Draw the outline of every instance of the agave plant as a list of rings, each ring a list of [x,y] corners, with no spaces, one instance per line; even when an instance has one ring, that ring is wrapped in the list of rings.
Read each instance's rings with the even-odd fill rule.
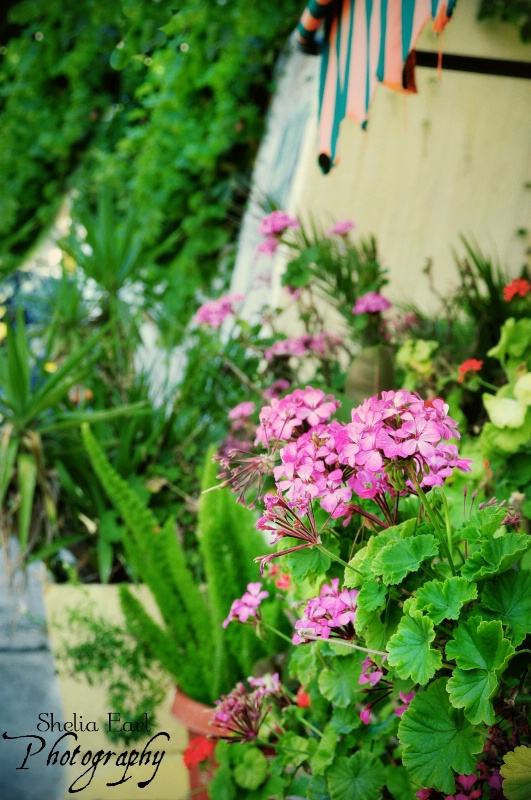
[[[143,413],[145,404],[141,403],[94,411],[73,410],[68,400],[69,392],[87,377],[99,356],[101,341],[108,329],[104,327],[64,360],[57,368],[50,361],[50,352],[45,351],[40,358],[34,355],[22,313],[19,308],[15,324],[7,321],[7,334],[4,345],[0,350],[0,529],[5,542],[13,533],[18,539],[21,561],[26,561],[32,552],[44,543],[40,532],[44,529],[47,543],[57,534],[57,500],[59,492],[59,483],[53,472],[50,452],[56,452],[60,432],[68,428],[77,428],[84,420],[103,421],[125,414]]]

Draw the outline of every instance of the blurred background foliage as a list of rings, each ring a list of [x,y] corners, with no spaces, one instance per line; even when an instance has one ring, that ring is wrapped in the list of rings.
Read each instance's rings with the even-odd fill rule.
[[[273,14],[265,0],[250,3],[213,0],[182,2],[178,8],[169,0],[122,0],[109,4],[91,0],[5,2],[0,16],[0,173],[4,185],[0,196],[0,269],[4,274],[13,270],[53,219],[66,192],[74,193],[74,218],[94,211],[103,186],[113,193],[116,214],[134,213],[142,228],[142,247],[148,249],[180,231],[177,243],[165,253],[153,281],[172,277],[168,300],[175,313],[183,314],[196,287],[209,283],[221,260],[230,265],[235,236],[247,194],[250,174],[273,85],[275,61],[300,12],[299,0],[284,0]]]

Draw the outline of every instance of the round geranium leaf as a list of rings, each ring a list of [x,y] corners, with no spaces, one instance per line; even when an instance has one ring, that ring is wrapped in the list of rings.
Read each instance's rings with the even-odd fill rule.
[[[268,772],[268,763],[266,758],[258,748],[254,747],[247,747],[241,760],[234,768],[234,781],[241,787],[252,791],[257,789],[266,779]]]
[[[428,786],[450,795],[455,789],[455,774],[469,774],[475,771],[477,761],[476,754],[483,749],[483,740],[481,735],[466,718],[460,709],[455,709],[450,703],[446,688],[446,679],[440,678],[432,683],[425,691],[418,693],[401,719],[398,731],[398,738],[404,746],[403,763],[415,781],[422,786]]]
[[[519,746],[514,751],[507,753],[504,757],[504,765],[501,767],[500,772],[504,779],[503,786],[503,794],[510,800],[529,800],[529,793],[531,785],[531,747]]]
[[[379,800],[382,788],[385,782],[385,775],[384,768],[379,759],[369,753],[363,751],[359,751],[350,757],[343,757],[336,759],[327,773],[328,788],[331,800]]]

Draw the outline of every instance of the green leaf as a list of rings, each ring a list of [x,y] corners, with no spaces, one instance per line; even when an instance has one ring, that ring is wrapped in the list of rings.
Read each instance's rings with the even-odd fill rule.
[[[466,539],[471,544],[483,539],[487,539],[493,536],[501,525],[506,515],[506,510],[493,506],[486,506],[470,518],[457,532],[457,536],[458,540]]]
[[[257,747],[246,747],[242,760],[234,767],[234,781],[241,787],[251,791],[257,789],[266,779],[268,772],[268,761],[262,752]]]
[[[387,591],[384,585],[374,579],[370,579],[364,583],[356,599],[357,613],[361,610],[366,613],[371,613],[385,606]]]
[[[531,785],[531,748],[522,745],[515,748],[515,750],[506,754],[503,759],[504,763],[500,770],[501,774],[504,778],[503,787],[503,792],[508,800],[529,800],[529,789]]]
[[[493,580],[486,583],[481,595],[481,601],[487,612],[482,612],[485,617],[495,616],[507,628],[513,643],[516,647],[523,641],[527,633],[531,633],[531,574],[528,570],[516,571],[510,570]]]
[[[331,562],[330,558],[314,547],[310,547],[285,556],[290,574],[296,582],[319,575],[325,574],[329,569]]]
[[[371,537],[367,545],[359,550],[354,556],[350,563],[358,572],[346,568],[344,583],[349,588],[355,588],[363,585],[366,580],[373,577],[372,564],[373,558],[385,547],[391,542],[395,542],[401,539],[413,536],[417,528],[417,519],[409,519],[399,525],[386,529]]]
[[[315,649],[312,645],[295,646],[291,651],[289,661],[289,676],[295,678],[303,685],[308,684],[315,676],[317,672],[317,657]]]
[[[477,586],[468,582],[465,578],[452,576],[444,581],[436,580],[429,581],[416,591],[415,595],[416,601],[416,608],[423,611],[432,619],[435,624],[439,624],[444,619],[457,619],[464,604],[477,598]]]
[[[478,617],[474,617],[469,620],[463,622],[454,630],[454,638],[446,644],[446,654],[449,659],[455,660],[457,666],[464,670],[481,669],[491,672],[498,676],[502,673],[515,651],[511,643],[503,635],[502,625],[500,621],[494,620],[489,622],[480,621]]]
[[[17,472],[18,488],[20,499],[18,513],[18,530],[20,547],[21,553],[25,554],[28,544],[37,479],[38,467],[34,456],[26,453],[19,453],[17,463]]]
[[[454,659],[458,665],[448,683],[447,688],[452,703],[455,707],[464,709],[465,716],[474,724],[484,723],[491,726],[494,722],[494,711],[490,700],[496,692],[501,674],[515,651],[509,640],[504,638],[501,621],[479,622],[478,616],[460,624],[454,633],[454,639],[449,641],[446,646],[446,654],[449,659]]]
[[[329,725],[335,730],[336,734],[347,734],[362,725],[358,712],[354,705],[346,708],[334,708]]]
[[[307,792],[308,800],[330,800],[327,783],[325,778],[321,776],[317,777],[312,777],[308,785]]]
[[[403,617],[396,632],[390,639],[388,643],[388,664],[396,668],[397,675],[404,679],[410,677],[416,683],[423,685],[427,683],[433,676],[442,663],[441,654],[429,646],[435,637],[433,621],[419,611],[413,611],[410,616]]]
[[[284,767],[290,766],[294,768],[299,766],[309,759],[315,751],[317,746],[314,739],[305,738],[290,731],[282,736],[279,740],[278,758]]]
[[[527,405],[515,399],[504,397],[500,397],[485,393],[483,396],[483,401],[490,420],[496,427],[501,428],[507,427],[517,429],[524,425],[527,409]]]
[[[385,779],[384,769],[380,760],[374,756],[364,751],[359,751],[350,757],[337,758],[327,774],[327,779],[331,800],[379,800]]]
[[[413,796],[413,788],[407,770],[402,765],[389,765],[385,766],[385,784],[391,795],[394,800],[411,800]]]
[[[422,786],[429,786],[448,794],[455,792],[455,780],[454,771],[459,774],[469,774],[475,771],[477,760],[476,756],[483,748],[483,740],[481,735],[465,717],[462,711],[451,706],[446,689],[446,680],[442,678],[435,681],[424,691],[418,693],[403,716],[399,725],[398,738],[404,746],[402,760],[414,780]]]
[[[232,778],[232,771],[228,765],[222,765],[216,769],[215,773],[209,785],[209,794],[217,800],[236,800],[237,796],[237,791]]]
[[[334,659],[333,667],[323,669],[319,675],[318,682],[321,693],[328,700],[341,708],[345,708],[351,703],[356,701],[360,692],[359,679],[361,675],[361,655],[357,653],[348,658]]]
[[[457,708],[463,708],[465,715],[470,722],[476,725],[483,723],[490,726],[494,724],[495,717],[493,707],[490,700],[496,692],[498,685],[498,680],[494,675],[479,669],[465,671],[457,667],[448,681],[447,688],[453,706]]]
[[[374,574],[383,576],[384,584],[398,584],[410,573],[418,570],[421,563],[427,559],[438,555],[438,544],[436,538],[430,534],[422,534],[415,537],[390,543],[383,548],[374,558],[372,564],[372,570]]]
[[[338,742],[339,741],[337,732],[330,724],[324,730],[323,735],[319,741],[317,749],[311,760],[312,773],[317,776],[324,775],[327,768],[333,763]]]
[[[461,570],[462,575],[471,581],[483,578],[506,571],[524,554],[531,545],[531,539],[530,535],[507,532],[498,537],[489,539],[482,543],[480,549],[466,560]]]

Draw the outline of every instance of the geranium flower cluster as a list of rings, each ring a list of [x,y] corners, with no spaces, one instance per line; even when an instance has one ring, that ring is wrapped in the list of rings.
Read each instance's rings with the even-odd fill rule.
[[[298,229],[300,225],[299,221],[285,212],[280,210],[275,210],[261,220],[259,227],[259,232],[266,237],[257,248],[257,252],[266,255],[273,255],[281,241],[282,234],[288,229]]]
[[[280,709],[291,703],[281,684],[278,673],[257,678],[248,678],[251,691],[240,681],[228,695],[222,696],[220,700],[216,701],[216,709],[211,719],[211,724],[224,731],[226,735],[220,734],[217,730],[215,735],[233,742],[242,742],[255,740],[266,717],[273,705],[272,700]]]
[[[412,467],[422,486],[442,485],[455,467],[468,472],[471,460],[458,458],[457,447],[448,441],[454,437],[459,438],[456,422],[448,416],[448,406],[440,399],[425,402],[416,394],[405,391],[389,391],[368,400],[352,411],[351,423],[323,423],[334,409],[334,399],[308,387],[303,394],[306,409],[301,412],[290,395],[273,406],[262,410],[263,425],[258,430],[257,440],[292,439],[280,452],[281,464],[273,470],[279,491],[299,510],[305,509],[311,500],[318,499],[322,507],[336,518],[353,514],[348,505],[353,494],[378,501],[384,494],[411,491],[409,468]],[[303,421],[310,422],[311,429],[297,435]]]
[[[327,356],[332,354],[335,350],[342,342],[342,338],[328,332],[321,332],[315,335],[305,334],[299,337],[292,337],[277,341],[269,348],[264,352],[264,356],[267,360],[271,360],[276,357],[303,357],[307,355]]]
[[[234,305],[244,300],[246,296],[239,294],[233,294],[229,295],[225,295],[217,299],[207,302],[200,306],[196,313],[195,318],[198,323],[217,329],[219,328],[227,317],[234,313]]]
[[[259,415],[260,425],[257,430],[255,444],[261,443],[265,448],[270,442],[289,441],[294,435],[295,429],[299,428],[299,433],[307,431],[312,427],[329,419],[339,406],[339,402],[331,395],[327,395],[321,390],[307,386],[305,390],[298,389],[282,398],[273,398],[270,405],[263,407]]]
[[[346,640],[350,640],[355,637],[354,624],[356,613],[356,599],[359,592],[353,589],[339,589],[339,579],[333,578],[330,585],[326,584],[322,587],[319,596],[313,598],[308,602],[302,618],[295,623],[296,633],[292,637],[293,644],[299,644],[318,638],[327,640],[331,637]]]
[[[183,760],[185,765],[189,768],[197,766],[201,763],[210,759],[213,755],[216,744],[214,740],[208,738],[204,734],[191,739],[188,746],[183,754]]]
[[[211,724],[225,732],[219,737],[235,741],[252,741],[257,738],[260,729],[270,708],[264,701],[266,694],[261,687],[250,691],[240,681],[228,695],[223,695],[220,700],[216,701],[216,709],[211,719]]]
[[[252,582],[247,585],[247,590],[243,595],[241,599],[235,599],[232,604],[228,617],[223,622],[223,627],[226,628],[232,620],[237,620],[242,623],[247,622],[251,617],[260,620],[259,607],[263,599],[267,598],[269,595],[268,591],[262,589],[262,583],[258,582]]]
[[[531,290],[531,283],[523,278],[514,278],[503,290],[505,302],[510,302],[515,296],[524,298]]]
[[[387,310],[391,307],[391,303],[383,296],[376,292],[369,292],[359,297],[358,297],[352,310],[353,315],[358,315],[366,313],[375,314]]]

